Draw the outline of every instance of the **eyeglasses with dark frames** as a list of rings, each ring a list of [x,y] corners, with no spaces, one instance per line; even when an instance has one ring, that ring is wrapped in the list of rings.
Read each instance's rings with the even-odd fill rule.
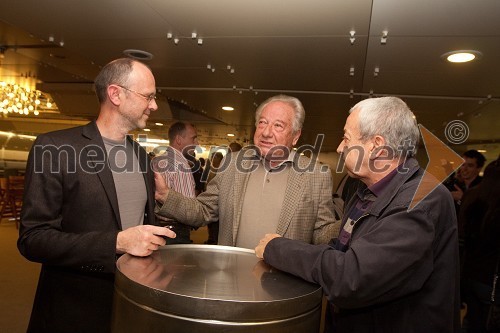
[[[118,84],[116,85],[126,90],[134,93],[146,99],[149,104],[154,98],[155,101],[157,97],[156,94],[147,95],[136,91],[128,88],[124,86]]]

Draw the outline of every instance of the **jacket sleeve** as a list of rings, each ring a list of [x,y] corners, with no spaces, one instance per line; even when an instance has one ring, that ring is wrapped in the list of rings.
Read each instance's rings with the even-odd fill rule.
[[[435,232],[435,224],[438,219],[441,204],[435,200],[431,205],[422,204],[410,211],[407,210],[408,204],[393,205],[374,222],[367,225],[355,225],[365,229],[357,237],[355,228],[350,248],[345,252],[339,251],[328,245],[317,246],[278,237],[267,244],[264,255],[265,261],[275,267],[322,286],[329,300],[338,306],[344,308],[357,308],[392,300],[420,289],[433,271],[433,247]],[[453,229],[448,233],[449,241],[453,242]]]
[[[64,201],[78,200],[81,198],[69,198],[64,195],[64,181],[67,164],[70,158],[62,154],[56,154],[47,147],[57,147],[48,136],[41,135],[35,142],[28,158],[25,182],[25,191],[21,215],[21,223],[18,244],[19,252],[29,260],[49,265],[62,266],[84,271],[101,272],[115,272],[117,227],[99,231],[93,229],[87,224],[73,222],[77,219],[81,220],[88,212],[74,211],[73,221],[71,216],[64,216],[63,211]],[[88,223],[100,223],[92,218],[88,218]],[[72,224],[73,229],[70,233],[66,230],[67,226]],[[99,207],[95,207],[96,211],[99,212]],[[77,201],[74,205],[80,205]]]
[[[170,190],[165,201],[161,206],[157,205],[155,209],[155,213],[162,216],[173,219],[181,223],[195,227],[203,226],[211,222],[218,221],[219,217],[219,182],[221,181],[222,173],[216,175],[207,185],[206,191],[201,193],[195,198],[189,198],[175,191]]]

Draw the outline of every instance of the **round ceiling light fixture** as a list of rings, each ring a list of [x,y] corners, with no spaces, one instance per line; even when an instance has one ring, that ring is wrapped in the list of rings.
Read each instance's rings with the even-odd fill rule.
[[[151,60],[153,57],[154,56],[150,53],[142,50],[132,49],[127,49],[123,51],[124,54],[129,57],[134,59],[143,61],[146,60]]]
[[[474,50],[456,50],[458,51],[453,51],[445,53],[441,57],[446,60],[453,63],[462,63],[469,62],[478,58],[482,57],[482,53],[478,51]]]

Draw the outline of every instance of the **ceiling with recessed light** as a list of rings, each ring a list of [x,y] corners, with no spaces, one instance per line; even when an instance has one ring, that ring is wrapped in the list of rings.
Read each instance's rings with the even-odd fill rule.
[[[319,133],[325,135],[322,151],[334,151],[339,143],[347,112],[357,101],[372,96],[396,95],[402,97],[416,114],[418,122],[457,151],[473,148],[485,149],[490,160],[500,152],[500,19],[500,1],[494,0],[351,0],[258,0],[252,1],[230,0],[128,0],[94,0],[78,1],[56,0],[2,0],[0,6],[0,82],[5,75],[31,76],[38,81],[37,88],[50,94],[58,106],[59,113],[41,113],[38,118],[9,116],[0,119],[0,130],[34,134],[52,129],[76,125],[96,117],[97,103],[91,84],[102,65],[125,54],[153,56],[145,61],[155,73],[160,109],[151,116],[148,135],[166,139],[167,125],[177,120],[191,121],[198,127],[200,143],[204,145],[227,144],[234,140],[244,143],[252,141],[255,107],[266,98],[281,92],[301,98],[306,110],[306,119],[300,144],[314,143]],[[453,64],[448,62],[441,56],[453,50],[475,50],[482,55],[472,62]],[[457,119],[466,125],[468,137],[457,145],[449,140],[450,124]],[[234,111],[223,111],[222,106],[232,106]]]

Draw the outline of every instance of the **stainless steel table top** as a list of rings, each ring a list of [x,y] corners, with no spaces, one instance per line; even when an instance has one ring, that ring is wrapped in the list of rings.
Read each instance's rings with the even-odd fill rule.
[[[120,291],[136,303],[162,311],[183,315],[216,317],[220,320],[230,318],[235,315],[249,319],[287,317],[309,311],[321,302],[322,292],[319,286],[272,268],[257,258],[252,250],[231,247],[210,245],[170,245],[162,248],[148,257],[138,257],[123,255],[117,262],[118,273],[117,278]]]

